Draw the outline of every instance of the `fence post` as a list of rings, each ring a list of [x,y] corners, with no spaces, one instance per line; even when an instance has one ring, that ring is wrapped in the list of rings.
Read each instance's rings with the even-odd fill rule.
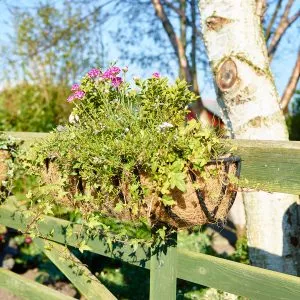
[[[170,241],[166,245],[158,247],[151,249],[150,276],[150,300],[172,300],[176,299],[176,292],[177,270],[177,233],[173,233]]]

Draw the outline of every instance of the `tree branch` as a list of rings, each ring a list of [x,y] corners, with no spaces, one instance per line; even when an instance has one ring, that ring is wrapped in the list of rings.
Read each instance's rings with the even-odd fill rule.
[[[163,3],[171,9],[180,16],[181,16],[185,13],[184,12],[174,5],[174,4],[167,0],[163,0]],[[186,24],[191,27],[193,28],[193,21],[191,20],[186,16],[185,15],[186,20]],[[202,38],[202,35],[200,31],[196,28],[196,32],[197,36],[200,36],[198,37]],[[192,3],[192,0],[191,1]]]
[[[192,79],[193,91],[198,94],[199,94],[199,90],[197,74],[196,52],[197,46],[197,32],[196,17],[196,13],[197,5],[195,0],[191,0],[191,10],[192,30],[192,35],[191,40],[192,38],[191,49],[191,69]]]
[[[293,96],[297,86],[298,80],[299,82],[300,72],[300,50],[299,50],[295,65],[291,75],[288,83],[282,96],[280,104],[282,109],[285,113],[288,111],[288,105]]]
[[[271,61],[278,46],[281,39],[286,31],[296,20],[300,15],[300,11],[299,11],[294,15],[290,18],[288,18],[289,13],[292,5],[293,5],[294,1],[295,0],[289,0],[285,8],[285,10],[282,16],[278,26],[269,45],[268,49],[268,53],[270,60]]]
[[[191,76],[189,68],[188,62],[183,44],[182,43],[176,34],[174,29],[168,17],[167,16],[160,0],[151,0],[157,16],[160,20],[168,36],[174,50],[178,58],[180,68],[184,69],[185,79],[188,83],[191,83]]]
[[[265,37],[266,35],[266,40],[268,41],[271,35],[271,31],[272,29],[277,16],[280,9],[281,8],[282,0],[279,0],[277,3],[276,7],[269,23],[267,27]]]
[[[186,0],[180,0],[180,9],[183,13],[184,14],[180,15],[180,40],[183,46],[184,50],[185,54],[186,53],[187,41],[187,36],[186,11]],[[184,68],[183,70],[180,66],[180,77],[183,78],[184,78]]]

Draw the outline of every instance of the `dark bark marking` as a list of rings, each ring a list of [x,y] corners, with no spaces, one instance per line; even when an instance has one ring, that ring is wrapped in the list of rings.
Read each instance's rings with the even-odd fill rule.
[[[232,22],[232,20],[230,19],[218,16],[211,16],[206,19],[206,24],[208,28],[208,29],[216,31],[218,31],[223,28],[223,26]]]
[[[254,118],[250,120],[249,120],[247,125],[255,128],[261,127],[262,123],[263,124],[265,118],[266,117],[258,116]]]
[[[222,92],[227,90],[231,88],[235,83],[237,79],[237,69],[236,65],[233,60],[229,58],[224,61],[219,69],[218,73],[217,71],[216,81],[219,88]]]

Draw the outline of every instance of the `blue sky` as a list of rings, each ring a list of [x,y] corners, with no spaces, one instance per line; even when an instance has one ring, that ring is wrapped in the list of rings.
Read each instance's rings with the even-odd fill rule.
[[[295,62],[297,54],[297,49],[299,46],[299,40],[294,40],[297,35],[297,30],[299,30],[299,25],[294,24],[293,28],[285,35],[281,42],[280,47],[277,52],[271,66],[279,93],[281,95],[289,78],[289,76]],[[130,68],[129,62],[121,59],[121,51],[115,44],[109,33],[114,28],[113,23],[117,20],[111,20],[103,26],[103,39],[106,49],[109,50],[106,57],[107,61],[118,61],[118,64],[123,66],[128,64]],[[11,17],[3,0],[0,0],[0,9],[1,13],[0,24],[0,45],[4,45],[9,42],[8,35],[12,33],[11,25]],[[201,70],[199,70],[200,86],[202,90],[201,92],[203,99],[215,99],[215,93],[212,84],[207,81],[201,80],[205,75]],[[154,64],[148,66],[148,68],[144,69],[136,65],[134,67],[134,71],[129,72],[129,75],[142,76],[140,77],[149,76],[157,70],[157,66]],[[23,5],[30,6],[35,4],[40,1],[34,0],[19,0],[17,5],[21,6]],[[135,51],[144,51],[143,47],[147,47],[146,43],[135,46]],[[169,73],[160,72],[164,75],[172,78]],[[122,22],[121,15],[117,21],[118,22]],[[54,2],[58,3],[61,1],[56,1]],[[298,8],[294,7],[294,11]]]

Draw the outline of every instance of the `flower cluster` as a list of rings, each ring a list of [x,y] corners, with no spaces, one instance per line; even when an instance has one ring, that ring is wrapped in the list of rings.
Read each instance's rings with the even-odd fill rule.
[[[101,69],[94,68],[90,70],[87,74],[88,79],[94,79],[107,80],[111,82],[111,86],[115,88],[118,88],[123,82],[123,81],[122,77],[118,76],[121,72],[120,68],[116,66],[112,66],[102,73]],[[74,93],[70,95],[67,99],[67,102],[71,102],[75,100],[76,99],[81,99],[85,96],[85,92],[81,90],[80,85],[76,83],[72,85],[71,90]],[[125,67],[122,69],[125,74],[128,70],[128,67]],[[155,78],[159,78],[159,73],[154,73],[154,74],[158,74]]]
[[[88,73],[89,78],[96,78],[100,76],[101,74],[101,70],[97,69],[98,68],[95,68],[91,69]]]
[[[81,99],[85,96],[85,92],[81,90],[80,85],[76,83],[72,85],[71,90],[74,93],[72,94],[67,98],[67,102],[71,102],[75,100],[76,99]]]

